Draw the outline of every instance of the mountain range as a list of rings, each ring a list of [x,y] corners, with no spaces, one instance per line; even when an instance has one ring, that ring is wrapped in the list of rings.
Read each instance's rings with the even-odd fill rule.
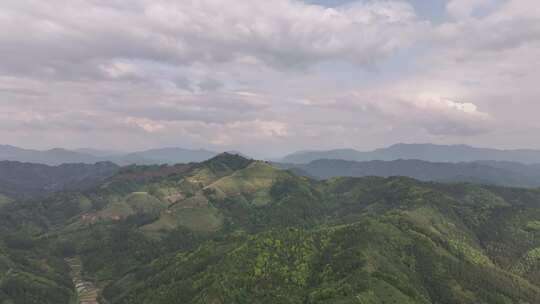
[[[296,152],[275,160],[280,163],[301,164],[306,164],[316,160],[325,159],[333,159],[353,161],[366,161],[379,160],[390,161],[402,159],[413,159],[431,162],[468,162],[483,161],[514,162],[526,164],[535,164],[540,163],[540,150],[503,150],[483,148],[479,148],[463,145],[406,144],[397,144],[389,147],[365,152],[349,149],[322,151],[304,151]],[[24,149],[7,145],[0,145],[0,160],[37,163],[51,165],[59,165],[65,163],[83,163],[90,164],[108,161],[121,166],[133,164],[145,165],[156,164],[173,164],[205,161],[219,154],[219,152],[202,149],[186,149],[177,147],[154,149],[136,152],[124,152],[90,149],[84,149],[70,150],[58,148],[42,151],[38,150]],[[240,151],[232,153],[243,155]]]
[[[371,176],[384,177],[401,176],[408,177],[423,181],[444,182],[466,182],[479,184],[533,188],[540,187],[540,165],[530,165],[508,162],[484,161],[465,163],[437,163],[415,160],[377,161],[361,162],[322,159],[305,164],[293,164],[271,163],[277,168],[289,170],[297,175],[322,180],[338,177],[367,177]],[[139,166],[133,166],[121,167],[111,162],[101,162],[93,164],[74,163],[55,166],[8,161],[0,161],[0,192],[5,198],[20,199],[38,198],[59,191],[81,191],[100,183],[121,171],[128,171]],[[158,171],[164,165],[148,165],[140,167],[148,172],[152,172],[151,167]],[[203,155],[201,159],[207,157]]]
[[[257,161],[230,154],[221,154],[205,162],[167,166],[132,166],[123,168],[91,188],[80,191],[61,192],[34,200],[14,201],[7,199],[0,206],[0,303],[51,304],[68,304],[80,301],[116,304],[223,304],[230,303],[291,304],[362,303],[447,304],[540,303],[540,190],[457,183],[450,184],[419,181],[404,177],[339,177],[321,181],[299,176],[263,161]]]
[[[327,179],[344,176],[351,177],[359,177],[376,176],[381,177],[404,176],[423,181],[450,182],[465,182],[506,186],[525,187],[540,187],[540,165],[528,165],[511,162],[486,161],[451,163],[431,162],[416,160],[372,161],[362,162],[326,159],[319,159],[306,164],[287,164],[275,163],[278,167],[291,170],[297,174],[319,179]]]
[[[323,151],[303,151],[294,153],[286,156],[279,160],[279,162],[288,163],[303,164],[322,159],[334,159],[354,161],[360,161],[383,160],[388,161],[402,159],[414,159],[435,162],[471,162],[483,160],[497,161],[516,162],[527,164],[535,164],[540,163],[540,150],[503,150],[484,148],[478,148],[465,145],[445,145],[423,144],[397,144],[386,148],[379,149],[364,152],[351,149],[346,149]]]
[[[202,149],[194,150],[179,148],[169,148],[155,149],[138,152],[128,153],[123,153],[115,151],[104,151],[93,149],[86,149],[70,150],[58,148],[43,151],[39,150],[24,149],[7,145],[0,145],[0,160],[24,162],[44,164],[53,166],[68,163],[79,163],[92,164],[100,162],[112,162],[121,166],[135,164],[143,165],[156,164],[170,164],[196,162],[207,160],[219,154],[218,152],[211,151]]]
[[[103,162],[92,164],[64,164],[57,166],[51,166],[40,164],[14,162],[10,161],[0,161],[0,194],[7,197],[21,199],[37,197],[56,192],[63,191],[81,190],[91,187],[116,174],[120,167],[110,162]]]

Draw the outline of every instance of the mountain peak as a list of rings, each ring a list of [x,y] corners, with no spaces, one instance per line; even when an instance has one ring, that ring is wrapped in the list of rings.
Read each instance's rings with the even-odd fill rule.
[[[242,169],[246,167],[254,161],[238,154],[227,152],[223,152],[212,158],[203,163],[211,166],[220,165],[224,165],[229,168],[233,170],[237,170]]]
[[[239,153],[235,152],[223,152],[208,160],[209,161],[219,161],[223,162],[234,161],[249,161],[249,159],[248,158],[243,156]]]

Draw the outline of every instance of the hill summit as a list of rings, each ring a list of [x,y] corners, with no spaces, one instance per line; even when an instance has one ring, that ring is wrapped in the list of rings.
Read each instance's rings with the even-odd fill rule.
[[[228,152],[224,152],[202,163],[211,166],[220,166],[218,165],[225,166],[232,170],[237,170],[242,169],[248,166],[253,161],[237,153]]]

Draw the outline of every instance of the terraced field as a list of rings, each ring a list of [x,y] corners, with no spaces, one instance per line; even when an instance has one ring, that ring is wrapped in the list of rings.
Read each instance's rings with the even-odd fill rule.
[[[91,282],[84,280],[82,276],[82,263],[79,257],[75,257],[71,258],[67,258],[66,261],[71,269],[71,275],[72,279],[77,291],[78,299],[76,303],[81,304],[99,304],[98,299],[99,289]]]

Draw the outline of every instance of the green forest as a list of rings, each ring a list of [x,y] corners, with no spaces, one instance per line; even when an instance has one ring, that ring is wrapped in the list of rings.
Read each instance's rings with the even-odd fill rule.
[[[131,166],[122,168],[98,184],[93,180],[91,186],[58,192],[35,198],[19,199],[8,194],[0,196],[0,304],[78,304],[82,296],[73,279],[73,258],[81,262],[80,279],[95,285],[98,302],[103,304],[278,303],[345,303],[368,304],[412,303],[427,304],[511,304],[540,303],[540,189],[526,189],[476,184],[423,182],[405,177],[337,177],[326,180],[316,180],[276,168],[272,164],[225,153],[204,162],[170,166]]]

